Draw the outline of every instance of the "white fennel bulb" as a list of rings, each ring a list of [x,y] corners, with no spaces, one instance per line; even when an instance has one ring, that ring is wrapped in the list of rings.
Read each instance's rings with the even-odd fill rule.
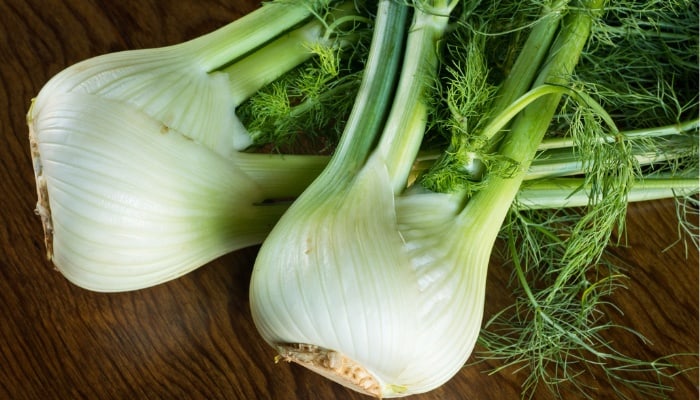
[[[484,238],[471,244],[463,242],[471,214],[461,212],[460,196],[431,193],[402,194],[425,127],[427,108],[424,96],[437,68],[437,47],[454,4],[439,1],[416,8],[408,36],[400,77],[379,144],[369,158],[357,144],[366,139],[367,129],[346,129],[338,151],[322,174],[294,203],[277,224],[261,248],[251,278],[250,300],[253,318],[263,338],[275,348],[283,359],[296,362],[357,391],[378,397],[394,397],[426,392],[443,384],[461,368],[471,352],[480,328],[487,261],[490,253],[489,238],[494,238],[500,224],[484,229]],[[364,116],[378,114],[374,107],[363,110],[364,100],[360,97],[353,112]],[[382,79],[367,73],[373,60],[370,56],[365,76],[366,80]]]
[[[296,184],[298,192],[311,181],[323,164],[323,159],[247,154],[227,158],[190,139],[131,105],[82,93],[67,93],[47,98],[29,120],[31,148],[39,200],[36,208],[44,223],[47,254],[61,273],[78,286],[97,291],[122,291],[148,287],[180,276],[227,252],[261,242],[285,209],[285,205],[263,205],[259,203],[292,189]]]
[[[251,284],[251,305],[256,324],[262,336],[277,349],[283,358],[300,363],[344,385],[373,396],[387,398],[426,392],[443,384],[458,372],[471,353],[481,326],[486,275],[491,246],[483,241],[464,241],[465,235],[496,237],[489,231],[498,230],[498,224],[479,225],[485,221],[468,219],[468,213],[460,214],[455,198],[447,194],[417,193],[394,198],[385,162],[376,154],[366,165],[346,191],[337,194],[314,206],[301,204],[304,195],[292,207],[265,242],[256,262]],[[296,219],[305,221],[304,225],[291,228],[287,224]],[[275,251],[267,251],[266,246],[281,243]]]
[[[249,154],[239,151],[250,144],[250,136],[235,114],[236,106],[270,82],[311,57],[311,44],[337,45],[337,40],[327,24],[354,11],[346,2],[329,11],[324,9],[330,2],[325,0],[314,3],[314,8],[305,2],[275,1],[211,33],[180,44],[160,48],[125,51],[101,55],[70,66],[49,80],[32,102],[27,118],[39,200],[36,208],[44,224],[47,255],[67,278],[81,287],[101,291],[136,290],[173,279],[226,252],[260,242],[287,206],[283,204],[268,205],[275,200],[295,198],[327,163],[325,157]],[[319,9],[328,21],[317,19]]]

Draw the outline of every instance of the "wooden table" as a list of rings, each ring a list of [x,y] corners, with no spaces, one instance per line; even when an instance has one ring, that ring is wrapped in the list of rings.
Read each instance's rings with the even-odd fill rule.
[[[44,258],[41,223],[34,213],[36,197],[24,119],[30,100],[51,76],[71,64],[91,56],[118,50],[159,46],[180,42],[210,31],[254,9],[258,1],[198,0],[138,0],[106,1],[84,0],[0,0],[0,186],[0,247],[0,399],[26,399],[360,399],[364,397],[329,382],[297,366],[273,362],[274,353],[257,335],[249,313],[247,287],[256,248],[229,254],[179,280],[143,291],[117,294],[92,293],[69,284]],[[677,238],[673,202],[661,201],[632,206],[629,213],[628,248],[616,250],[622,261],[629,263],[627,289],[616,292],[615,299],[623,313],[611,317],[642,332],[652,343],[646,344],[629,334],[609,335],[619,350],[647,359],[678,352],[698,353],[698,251],[692,248],[686,257],[682,245],[669,247]],[[493,363],[467,367],[444,387],[414,399],[517,399],[523,375],[516,373],[484,374]],[[496,305],[510,272],[495,261],[489,273],[488,302]],[[697,399],[697,370],[676,379],[673,399]],[[601,381],[597,399],[611,398],[610,386]],[[544,392],[538,392],[537,399],[552,398]],[[487,316],[496,311],[493,305],[486,309]],[[687,366],[698,365],[691,356]]]

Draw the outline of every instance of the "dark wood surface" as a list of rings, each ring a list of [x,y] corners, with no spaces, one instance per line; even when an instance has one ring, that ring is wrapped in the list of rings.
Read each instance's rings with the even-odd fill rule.
[[[118,294],[95,294],[69,284],[44,258],[41,224],[34,212],[36,198],[24,119],[30,100],[51,76],[71,64],[91,56],[118,50],[160,46],[179,42],[210,31],[256,8],[257,0],[131,0],[125,1],[73,0],[0,0],[0,206],[0,398],[5,399],[352,399],[364,398],[294,365],[275,364],[273,351],[259,338],[251,321],[246,289],[256,251],[255,247],[227,255],[179,280],[142,291]],[[627,289],[618,291],[614,298],[622,311],[610,318],[639,330],[649,339],[648,345],[628,334],[608,336],[621,351],[650,360],[669,353],[698,351],[698,252],[677,245],[663,251],[678,238],[672,203],[663,201],[636,205],[629,210],[628,248],[616,250],[620,258],[629,264]],[[517,399],[523,375],[513,372],[486,375],[488,364],[467,367],[444,387],[414,399]],[[494,262],[489,276],[487,316],[495,312],[506,291],[507,269]],[[697,370],[676,379],[672,399],[697,399]],[[601,381],[595,398],[611,398],[610,386]],[[539,392],[536,399],[550,398],[545,392]],[[698,365],[692,356],[686,366]]]

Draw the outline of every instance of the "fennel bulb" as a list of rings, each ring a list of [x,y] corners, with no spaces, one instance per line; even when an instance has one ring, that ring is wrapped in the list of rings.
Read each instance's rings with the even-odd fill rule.
[[[481,330],[487,271],[492,248],[538,148],[559,105],[563,93],[549,90],[548,82],[566,83],[586,42],[594,14],[578,10],[546,27],[556,33],[543,55],[545,68],[535,74],[540,65],[519,67],[517,77],[535,80],[506,94],[512,99],[486,115],[496,115],[497,132],[512,119],[512,125],[497,148],[501,164],[517,166],[506,176],[488,171],[481,188],[474,192],[463,190],[452,193],[439,193],[414,186],[407,188],[407,180],[426,127],[430,92],[427,87],[437,68],[437,46],[446,27],[453,3],[439,2],[416,8],[399,84],[379,143],[361,167],[356,167],[350,150],[335,155],[325,170],[285,213],[261,247],[252,275],[250,299],[254,321],[263,338],[279,351],[280,358],[301,364],[352,389],[379,398],[398,397],[431,391],[451,379],[468,361]],[[509,108],[512,101],[518,107],[526,100],[527,106],[514,113]],[[346,131],[342,140],[358,140],[353,131]],[[533,45],[542,46],[542,41],[532,40]],[[594,10],[599,4],[584,4]],[[525,51],[521,57],[532,59]]]
[[[251,284],[251,305],[256,324],[262,336],[278,350],[282,358],[299,363],[355,390],[377,397],[388,398],[426,392],[443,384],[461,369],[471,352],[479,332],[484,298],[486,267],[490,254],[490,247],[481,241],[461,241],[465,228],[470,225],[474,236],[489,235],[484,229],[498,230],[499,226],[488,221],[472,221],[459,217],[455,200],[448,194],[424,193],[394,198],[385,161],[374,154],[346,191],[325,199],[321,205],[292,207],[266,240],[257,258]],[[304,225],[291,229],[285,223],[286,215],[304,219]],[[269,245],[287,242],[283,251],[271,251]]]
[[[373,132],[362,125],[364,118],[378,111],[367,101],[378,97],[361,92],[351,115],[361,122],[349,124],[329,165],[282,217],[262,246],[255,264],[251,280],[250,300],[253,318],[262,337],[278,351],[283,359],[296,362],[355,390],[378,397],[395,397],[428,391],[444,383],[459,370],[469,354],[478,334],[483,302],[483,269],[466,267],[469,272],[460,274],[461,269],[450,268],[454,257],[467,256],[458,240],[437,245],[449,233],[464,227],[453,222],[456,202],[449,202],[451,195],[430,194],[411,197],[409,202],[428,203],[437,214],[425,219],[424,209],[416,213],[395,196],[396,176],[409,173],[420,142],[427,114],[425,103],[426,86],[437,70],[437,47],[455,3],[436,2],[415,8],[395,98],[385,124],[394,135],[383,134],[377,150],[367,159]],[[382,37],[381,28],[375,28],[375,36],[364,78],[370,87],[387,79],[372,71],[374,63],[382,65],[384,53],[378,50]],[[375,24],[379,27],[398,12],[392,1],[383,1]],[[447,308],[464,313],[464,318],[451,318]],[[491,249],[483,251],[487,260]],[[460,333],[456,335],[445,335],[449,331]],[[388,147],[395,152],[382,151]]]
[[[287,205],[269,203],[296,197],[322,169],[326,157],[252,154],[240,152],[251,144],[250,136],[235,114],[236,107],[267,84],[313,56],[310,46],[343,47],[346,33],[333,24],[354,18],[352,4],[342,2],[328,9],[330,1],[318,1],[313,7],[305,2],[267,2],[263,7],[213,32],[183,43],[161,48],[126,51],[98,56],[78,63],[53,76],[33,101],[27,116],[38,196],[37,212],[43,219],[47,256],[72,283],[95,291],[119,291],[139,289],[174,279],[229,251],[261,242]]]
[[[260,242],[286,208],[285,204],[261,204],[265,200],[293,193],[308,185],[325,163],[323,157],[312,157],[248,154],[227,158],[171,129],[165,129],[162,123],[132,105],[83,93],[68,93],[51,96],[43,102],[30,121],[30,139],[39,199],[37,210],[44,225],[47,255],[66,278],[78,286],[97,291],[123,291],[148,287],[180,276],[225,253]]]

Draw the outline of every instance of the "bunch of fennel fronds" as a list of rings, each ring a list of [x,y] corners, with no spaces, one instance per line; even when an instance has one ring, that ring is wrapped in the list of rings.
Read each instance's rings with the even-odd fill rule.
[[[383,398],[426,392],[444,384],[465,365],[478,339],[491,357],[533,366],[524,394],[543,382],[573,381],[583,366],[570,364],[571,357],[601,365],[612,383],[637,385],[644,394],[664,394],[665,386],[631,381],[605,362],[620,362],[626,369],[653,368],[661,376],[674,369],[672,364],[635,360],[615,352],[602,340],[597,305],[611,292],[620,273],[603,258],[614,229],[622,229],[627,202],[664,197],[694,203],[698,189],[697,123],[697,9],[689,2],[645,2],[589,0],[477,1],[427,1],[358,3],[276,1],[214,33],[177,46],[105,55],[71,67],[51,80],[38,95],[29,112],[30,138],[48,255],[63,274],[79,286],[103,292],[140,289],[174,279],[224,253],[264,241],[251,278],[251,308],[260,334],[287,360],[297,362],[358,391]],[[509,250],[516,283],[517,302],[482,326],[486,269],[499,235]],[[299,133],[333,128],[343,131],[332,157],[250,153],[250,148],[266,143],[282,150]],[[696,226],[688,219],[682,221],[697,249]],[[610,270],[591,283],[590,271]]]

